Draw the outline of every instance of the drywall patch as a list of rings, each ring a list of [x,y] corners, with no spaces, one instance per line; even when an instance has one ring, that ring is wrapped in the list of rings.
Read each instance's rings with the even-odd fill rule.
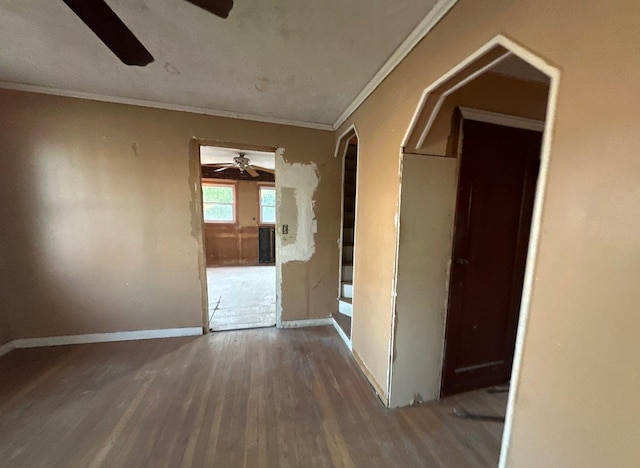
[[[292,261],[308,261],[315,252],[315,244],[314,235],[316,231],[315,209],[315,203],[313,198],[319,182],[317,165],[312,162],[308,164],[294,163],[290,164],[285,161],[283,155],[276,153],[276,183],[278,190],[278,229],[281,235],[281,240],[278,253],[279,263],[283,264]]]

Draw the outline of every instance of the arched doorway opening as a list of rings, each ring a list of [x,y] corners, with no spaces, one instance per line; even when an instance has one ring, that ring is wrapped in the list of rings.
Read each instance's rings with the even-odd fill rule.
[[[341,158],[342,173],[341,222],[340,238],[339,242],[340,262],[338,293],[338,309],[333,315],[334,326],[347,345],[351,350],[351,342],[353,318],[354,263],[355,257],[355,227],[357,196],[356,198],[357,185],[358,147],[358,136],[355,127],[350,127],[339,139],[335,156]]]
[[[397,243],[393,351],[389,389],[390,406],[402,406],[494,384],[511,382],[510,391],[503,394],[506,417],[502,450],[507,448],[533,279],[559,76],[558,69],[506,38],[498,36],[426,89],[401,148],[400,224]],[[475,378],[481,370],[493,372],[493,379]],[[509,138],[515,140],[501,150],[500,143]],[[478,267],[481,263],[486,267],[499,267],[497,272]],[[508,243],[505,253],[498,249]],[[484,139],[483,150],[476,146]]]

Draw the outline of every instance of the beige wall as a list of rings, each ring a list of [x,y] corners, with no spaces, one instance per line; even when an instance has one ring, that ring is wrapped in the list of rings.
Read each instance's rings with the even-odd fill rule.
[[[640,157],[639,111],[640,93],[640,62],[637,58],[639,3],[629,0],[611,2],[496,0],[461,0],[340,129],[338,134],[355,122],[360,137],[361,165],[359,192],[354,308],[353,347],[376,380],[386,388],[391,332],[400,146],[424,88],[498,34],[502,33],[561,69],[556,117],[538,255],[509,455],[509,466],[632,466],[638,462],[635,437],[640,431],[640,414],[633,410],[640,402],[639,348],[640,296],[637,280],[640,269]]]
[[[285,148],[286,161],[317,164],[321,182],[315,194],[315,215],[321,228],[315,236],[315,255],[306,263],[282,266],[283,320],[327,317],[335,308],[337,273],[337,252],[339,197],[329,182],[339,179],[340,167],[333,157],[333,136],[330,132],[68,98],[0,90],[0,158],[3,164],[0,173],[0,218],[4,223],[0,235],[0,247],[6,252],[5,267],[6,304],[15,338],[202,326],[202,306],[198,243],[202,232],[196,194],[199,161],[190,152],[193,137],[205,140]],[[289,298],[310,298],[292,305]],[[295,221],[295,213],[283,213],[283,217]],[[318,286],[309,295],[310,284]]]

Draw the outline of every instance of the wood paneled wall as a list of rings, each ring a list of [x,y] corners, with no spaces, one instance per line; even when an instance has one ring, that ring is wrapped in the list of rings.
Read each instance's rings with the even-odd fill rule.
[[[239,180],[234,182],[236,187],[236,223],[205,223],[205,246],[207,262],[207,266],[245,266],[258,265],[258,228],[260,224],[259,211],[259,185],[268,186],[274,185],[251,181]],[[229,180],[206,179],[207,182],[229,183]]]

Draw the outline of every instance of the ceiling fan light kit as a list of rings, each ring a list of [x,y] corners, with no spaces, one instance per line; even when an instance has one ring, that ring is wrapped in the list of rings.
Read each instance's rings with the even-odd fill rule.
[[[154,61],[154,57],[144,46],[104,0],[62,0],[107,47],[125,64],[129,66],[145,66]],[[233,6],[233,0],[184,0],[222,18],[227,18]]]

